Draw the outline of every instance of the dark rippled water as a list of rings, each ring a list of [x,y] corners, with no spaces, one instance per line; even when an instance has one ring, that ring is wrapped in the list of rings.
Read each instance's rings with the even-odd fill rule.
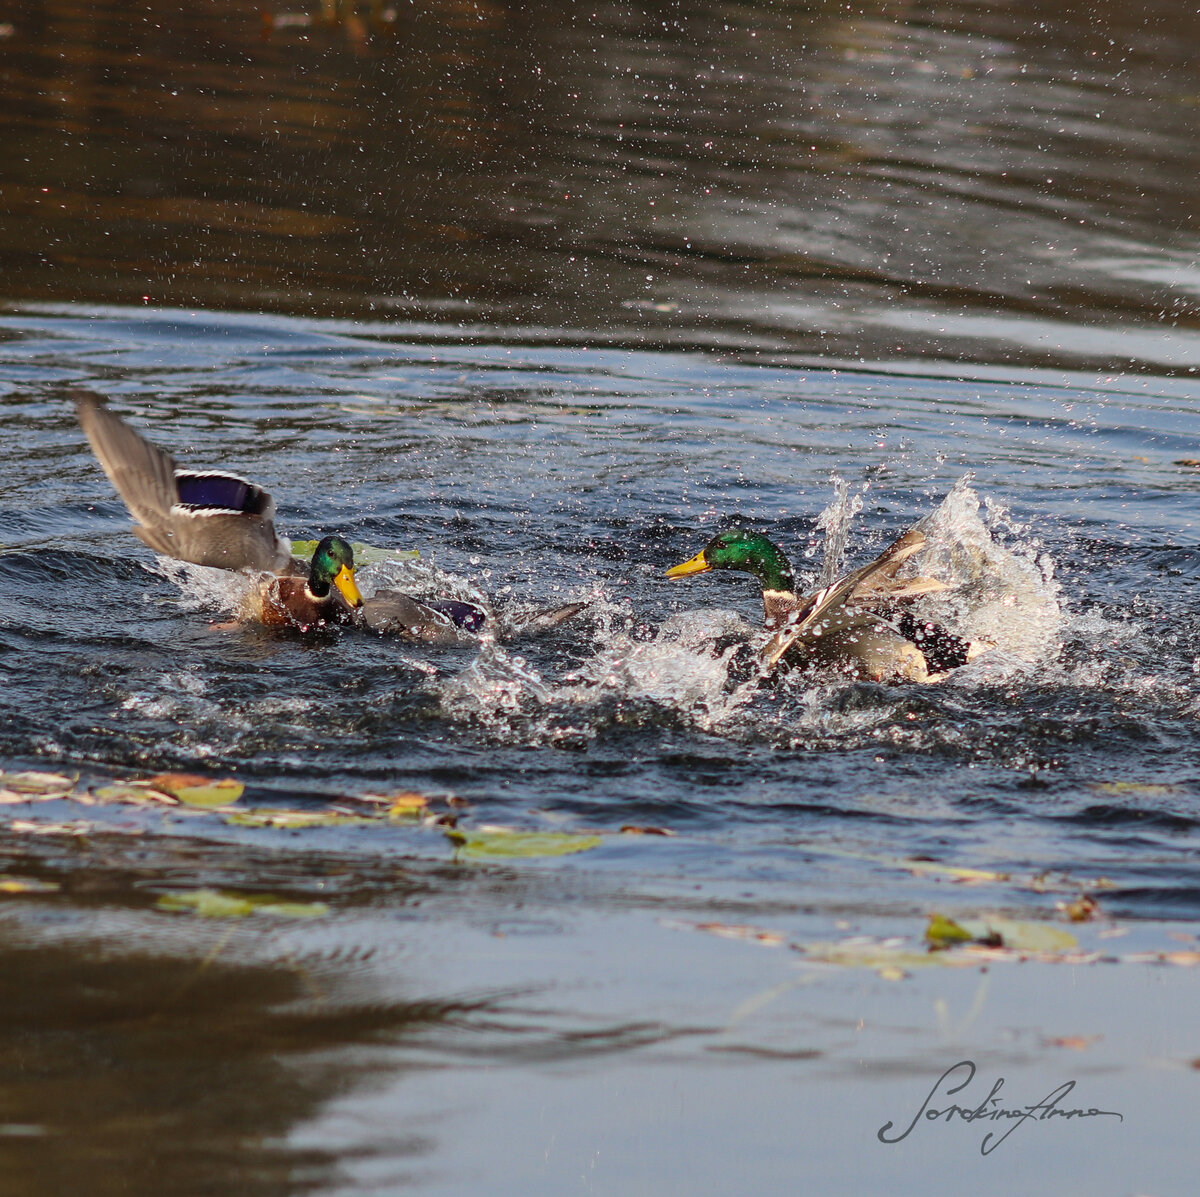
[[[1191,1193],[1200,892],[1200,711],[1193,209],[1195,69],[1184,17],[1169,9],[888,8],[668,5],[580,13],[432,3],[379,25],[321,27],[212,3],[177,12],[18,4],[0,35],[0,263],[0,767],[77,775],[79,798],[7,802],[0,837],[0,1124],[7,1192],[495,1193],[959,1192]],[[271,489],[284,533],[305,540],[330,532],[420,557],[364,565],[363,579],[487,596],[507,622],[569,600],[589,603],[584,616],[543,638],[430,649],[343,630],[313,637],[226,626],[237,585],[225,576],[173,569],[142,547],[72,417],[65,389],[87,385],[188,466],[228,466]],[[755,587],[745,576],[662,577],[734,514],[771,530],[810,582],[822,567],[823,530],[848,525],[851,564],[937,510],[930,536],[945,565],[966,544],[1003,595],[955,615],[999,647],[939,687],[882,686],[823,675],[741,686],[715,641],[761,618]],[[985,1158],[979,1126],[932,1124],[889,1147],[877,1128],[913,1117],[938,1075],[965,1058],[1021,1105],[1074,1078],[1072,1102],[1124,1116],[1032,1124]],[[245,813],[374,813],[364,795],[418,791],[443,823],[397,819],[304,828],[261,827],[208,810],[88,800],[90,787],[170,771],[237,777]],[[968,920],[991,912],[1077,936],[1075,962],[980,960],[960,970],[923,951],[933,911]],[[577,856],[484,859],[456,852],[446,820],[468,835],[491,826],[601,837]],[[311,917],[204,917],[160,909],[162,895],[210,888],[298,903]],[[1061,906],[1089,892],[1101,918],[1070,925]]]

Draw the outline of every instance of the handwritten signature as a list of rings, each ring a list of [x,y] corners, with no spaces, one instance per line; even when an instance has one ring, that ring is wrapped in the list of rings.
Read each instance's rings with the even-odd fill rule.
[[[944,1089],[944,1096],[954,1096],[971,1084],[977,1073],[975,1062],[963,1060],[947,1069],[939,1078],[903,1133],[889,1135],[895,1124],[890,1120],[878,1130],[877,1137],[881,1143],[894,1144],[906,1138],[922,1119],[929,1122],[941,1120],[948,1124],[957,1119],[969,1124],[979,1121],[1011,1122],[1002,1135],[990,1130],[983,1138],[980,1147],[981,1155],[989,1155],[1019,1127],[1027,1121],[1069,1120],[1096,1117],[1114,1117],[1123,1122],[1123,1115],[1117,1112],[1097,1109],[1068,1109],[1059,1107],[1075,1088],[1075,1080],[1065,1081],[1036,1103],[1005,1107],[999,1095],[1006,1081],[1003,1077],[996,1080],[987,1096],[974,1107],[952,1104],[938,1108],[933,1104],[943,1087],[954,1075],[965,1071],[965,1078]]]

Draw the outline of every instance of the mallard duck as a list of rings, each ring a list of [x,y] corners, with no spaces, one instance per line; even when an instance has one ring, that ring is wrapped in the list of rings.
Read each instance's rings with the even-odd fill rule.
[[[289,543],[277,535],[274,525],[275,503],[268,491],[234,474],[220,470],[181,470],[170,455],[150,443],[106,407],[105,400],[92,392],[77,390],[72,392],[77,418],[103,468],[137,522],[131,531],[153,550],[178,560],[209,567],[269,574],[247,602],[243,615],[273,626],[293,626],[306,629],[323,624],[352,622],[363,601],[355,580],[353,549],[343,538],[329,535],[319,542],[309,564],[292,557]]]
[[[304,629],[330,623],[352,623],[382,634],[428,643],[443,644],[471,642],[496,621],[485,605],[446,598],[417,598],[392,590],[380,590],[365,600],[358,590],[352,545],[337,535],[320,540],[308,564],[292,556],[289,542],[278,536],[274,527],[275,503],[269,492],[235,474],[219,470],[192,471],[180,469],[169,454],[151,444],[106,406],[104,399],[90,391],[72,391],[77,417],[100,463],[137,522],[132,531],[155,552],[193,564],[269,575],[244,602],[241,617],[273,626],[292,626]],[[573,603],[536,614],[515,629],[506,629],[504,639],[550,630],[584,609],[587,603]]]
[[[896,579],[897,569],[926,543],[920,529],[909,529],[872,562],[809,596],[797,596],[793,572],[785,554],[763,534],[740,527],[717,534],[697,555],[667,571],[667,577],[678,578],[721,568],[754,574],[762,586],[765,628],[773,634],[759,654],[763,669],[772,669],[784,658],[840,665],[879,681],[889,678],[919,682],[937,681],[988,647],[958,638],[932,622],[922,620],[903,607],[901,601],[946,588],[944,583],[932,578]]]

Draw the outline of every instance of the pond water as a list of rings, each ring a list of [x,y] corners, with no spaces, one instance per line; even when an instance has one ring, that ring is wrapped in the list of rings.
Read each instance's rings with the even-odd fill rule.
[[[0,1122],[11,1192],[496,1193],[960,1192],[1190,1193],[1200,1034],[1200,594],[1194,110],[1200,79],[1183,16],[1170,7],[661,5],[575,9],[429,2],[335,24],[213,0],[178,11],[16,3],[0,32],[0,264],[0,771],[0,993]],[[270,489],[283,534],[306,541],[336,530],[361,545],[361,582],[489,600],[505,628],[566,601],[588,608],[553,633],[432,648],[344,629],[309,635],[226,626],[241,594],[238,578],[163,561],[140,544],[70,411],[70,386],[88,386],[187,467],[225,466]],[[938,686],[881,685],[824,672],[747,682],[732,642],[762,621],[758,588],[743,574],[663,578],[734,516],[771,531],[811,587],[843,534],[846,565],[863,564],[918,518],[927,521],[930,569],[972,585],[927,609],[995,647]],[[942,1074],[967,1059],[979,1074],[950,1104],[1026,1106],[1074,1080],[1062,1107],[1102,1113],[1027,1123],[984,1154],[995,1121],[926,1121],[894,1144]],[[124,783],[166,773],[235,777],[246,789],[230,810],[143,800]],[[925,950],[930,914],[996,930],[1007,946]],[[70,785],[16,793],[20,770],[65,774]]]

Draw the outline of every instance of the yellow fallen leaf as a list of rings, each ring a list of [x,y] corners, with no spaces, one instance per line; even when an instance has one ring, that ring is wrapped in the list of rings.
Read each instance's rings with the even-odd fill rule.
[[[62,887],[56,883],[30,878],[2,875],[0,879],[0,892],[12,894],[58,892]]]
[[[229,805],[239,799],[245,790],[243,784],[231,778],[213,779],[200,775],[174,773],[158,775],[149,779],[147,785],[151,788],[172,796],[185,805],[209,808]]]
[[[930,915],[929,920],[925,933],[926,940],[935,948],[945,947],[951,944],[968,942],[974,937],[966,929],[957,922],[949,917],[936,913]]]

